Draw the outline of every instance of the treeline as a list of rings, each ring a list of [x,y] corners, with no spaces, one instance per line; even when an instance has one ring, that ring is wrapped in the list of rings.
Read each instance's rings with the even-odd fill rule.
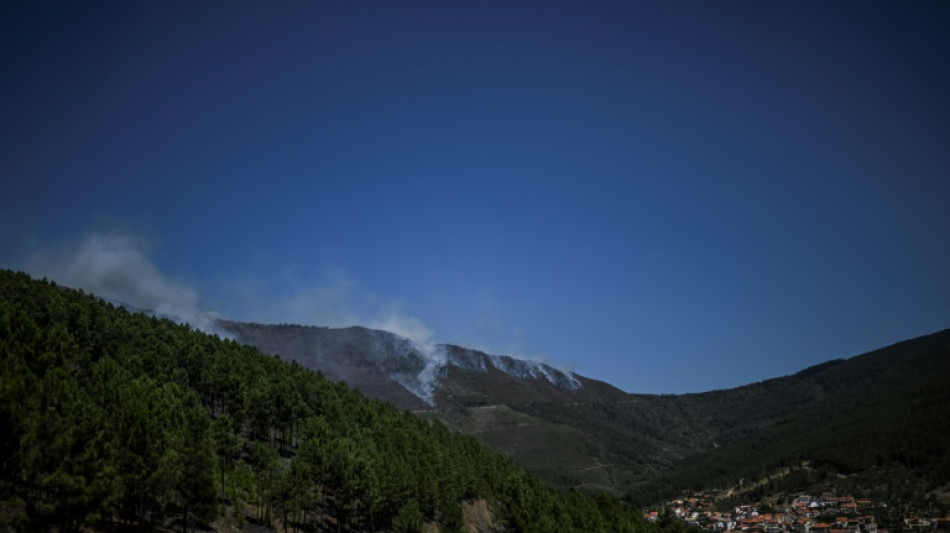
[[[378,401],[368,400],[343,383],[331,383],[316,373],[243,345],[164,320],[130,312],[93,297],[18,273],[0,271],[0,512],[0,528],[70,532],[88,529],[179,527],[183,530],[202,528],[222,517],[233,523],[281,524],[287,530],[324,531],[421,531],[424,523],[437,523],[441,532],[458,532],[463,526],[462,501],[488,501],[495,526],[504,531],[627,532],[657,530],[643,521],[639,511],[603,494],[594,498],[574,492],[552,492],[543,483],[472,439]]]

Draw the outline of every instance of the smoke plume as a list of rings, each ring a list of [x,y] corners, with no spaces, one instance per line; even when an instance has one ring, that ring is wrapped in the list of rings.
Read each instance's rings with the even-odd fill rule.
[[[85,236],[80,242],[60,249],[36,253],[25,261],[23,269],[36,277],[46,277],[61,285],[83,290],[119,304],[127,305],[186,324],[206,332],[225,335],[214,326],[218,314],[200,310],[198,292],[185,284],[173,280],[163,275],[147,256],[144,242],[125,234],[113,233],[93,233]]]
[[[432,330],[420,319],[406,313],[401,302],[383,299],[367,290],[340,270],[325,269],[319,278],[302,280],[290,270],[276,276],[277,280],[248,276],[232,279],[224,290],[231,298],[229,318],[267,323],[288,323],[337,327],[357,325],[390,332],[407,339],[424,364],[418,375],[394,377],[408,390],[431,405],[440,371],[448,364],[460,365],[458,361],[450,361],[444,346],[434,342]],[[61,285],[83,290],[102,298],[225,337],[230,335],[216,327],[216,321],[222,314],[202,309],[199,291],[162,273],[149,257],[145,241],[127,233],[89,233],[76,243],[57,249],[36,253],[25,261],[22,268],[36,277],[46,277]],[[542,377],[562,387],[576,388],[579,384],[572,372],[548,366],[541,361],[490,355],[490,363],[495,367],[516,377]]]

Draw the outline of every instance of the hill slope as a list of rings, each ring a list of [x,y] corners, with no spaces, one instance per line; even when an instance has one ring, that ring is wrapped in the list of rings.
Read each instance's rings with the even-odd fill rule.
[[[946,391],[950,389],[950,329],[849,359],[830,361],[791,375],[732,389],[685,395],[631,395],[602,382],[575,375],[551,379],[552,369],[530,371],[532,364],[451,345],[440,345],[439,364],[430,375],[430,395],[423,401],[406,386],[406,375],[425,370],[427,355],[411,343],[388,333],[358,328],[340,329],[231,324],[227,327],[241,339],[347,381],[375,396],[415,410],[475,436],[537,472],[555,485],[608,489],[618,493],[633,492],[648,500],[651,493],[674,491],[701,485],[725,485],[775,467],[811,459],[839,473],[852,473],[874,465],[897,464],[919,469],[922,465],[939,466],[950,423],[934,429],[933,423],[945,420]],[[930,426],[926,437],[918,438],[922,423]],[[519,373],[511,368],[526,364]]]
[[[950,481],[950,330],[910,340],[849,359],[833,361],[802,371],[796,375],[736,389],[683,397],[694,411],[708,415],[719,414],[715,421],[726,445],[681,461],[670,475],[645,488],[645,493],[652,494],[665,487],[669,492],[727,487],[784,468],[796,473],[758,492],[803,489],[810,487],[845,487],[893,503],[915,500]]]
[[[343,383],[331,383],[315,372],[232,341],[225,341],[170,322],[128,312],[85,294],[0,270],[0,433],[0,529],[73,531],[135,528],[228,529],[247,524],[264,531],[277,526],[323,531],[419,531],[425,521],[446,531],[459,531],[471,509],[490,507],[490,527],[510,531],[660,531],[644,523],[639,511],[603,495],[593,500],[577,493],[552,493],[539,480],[472,439],[383,403],[367,399]]]
[[[657,397],[630,395],[603,382],[568,373],[536,362],[494,355],[453,345],[422,346],[388,332],[358,327],[336,329],[309,326],[252,324],[221,320],[217,325],[239,340],[324,373],[329,379],[345,381],[364,393],[414,411],[426,417],[441,420],[451,427],[469,433],[563,487],[584,486],[616,490],[622,479],[627,485],[642,474],[630,465],[667,464],[696,450],[683,442],[687,428],[678,417],[657,408]]]

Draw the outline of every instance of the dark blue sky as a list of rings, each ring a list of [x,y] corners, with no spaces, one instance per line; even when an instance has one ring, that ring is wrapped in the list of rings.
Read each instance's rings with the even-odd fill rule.
[[[408,325],[431,331],[434,339],[527,356],[542,356],[634,392],[689,392],[740,385],[950,326],[950,2],[678,2],[645,3],[484,2],[380,3],[26,3],[4,6],[0,15],[0,265],[37,270],[55,256],[60,264],[96,236],[117,235],[167,283],[196,291],[199,307],[244,320]]]

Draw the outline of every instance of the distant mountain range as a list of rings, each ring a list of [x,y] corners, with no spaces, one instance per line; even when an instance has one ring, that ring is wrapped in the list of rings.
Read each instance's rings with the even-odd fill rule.
[[[784,476],[786,484],[816,487],[838,476],[880,476],[885,471],[921,482],[911,492],[924,495],[950,482],[950,355],[950,329],[848,359],[830,361],[792,375],[732,389],[685,395],[630,394],[604,383],[542,364],[450,345],[420,345],[388,332],[358,327],[341,329],[219,321],[218,325],[239,340],[324,373],[329,379],[345,381],[363,392],[475,436],[543,476],[553,485],[638,494],[642,500],[680,491],[730,487],[741,480],[761,477],[776,469],[796,472],[808,464],[807,475]]]

